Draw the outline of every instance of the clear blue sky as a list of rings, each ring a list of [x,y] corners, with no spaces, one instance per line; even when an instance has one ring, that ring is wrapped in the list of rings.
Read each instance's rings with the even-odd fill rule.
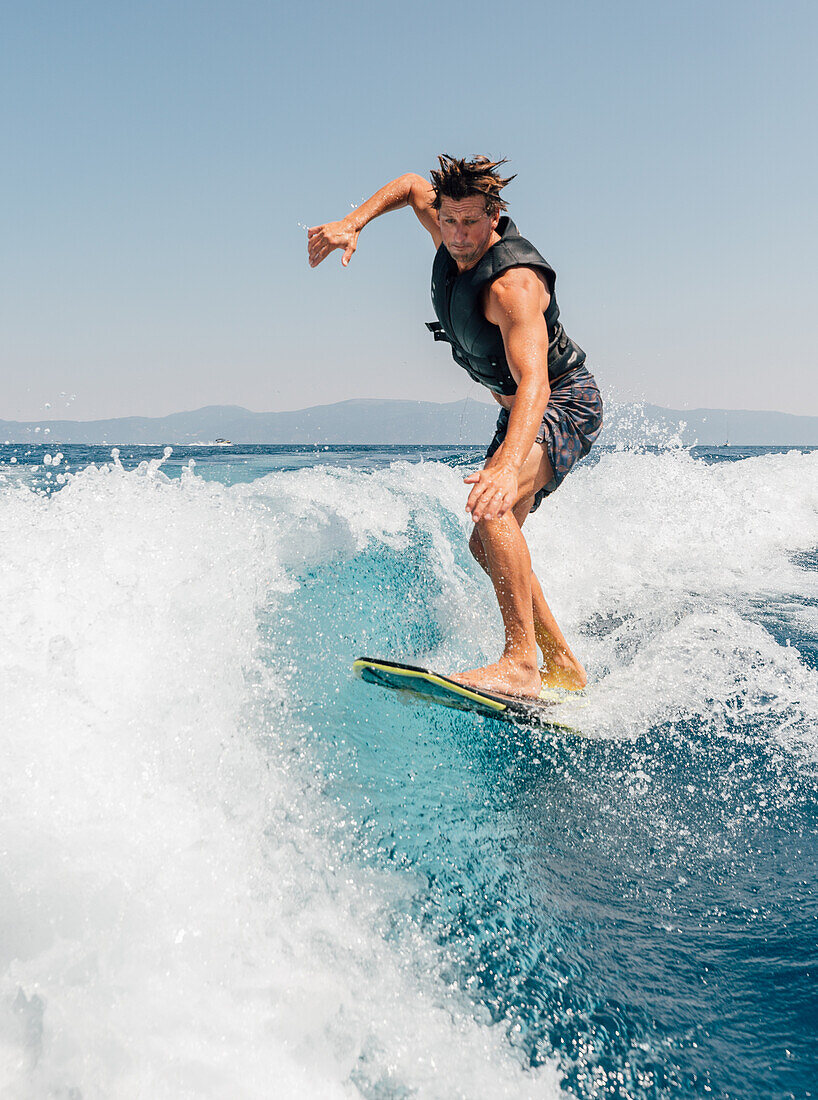
[[[816,267],[818,3],[804,2],[511,0],[508,4],[273,3],[256,0],[52,0],[3,5],[0,26],[2,248],[0,262],[0,419],[163,414],[222,402],[273,411],[362,396],[457,400],[477,390],[426,333],[432,245],[408,210],[394,213],[369,226],[347,271],[332,257],[314,272],[307,267],[304,226],[339,217],[388,179],[408,170],[426,173],[439,153],[506,155],[518,177],[507,189],[511,215],[558,270],[558,294],[567,330],[584,348],[607,395],[671,406],[772,409],[818,415]]]

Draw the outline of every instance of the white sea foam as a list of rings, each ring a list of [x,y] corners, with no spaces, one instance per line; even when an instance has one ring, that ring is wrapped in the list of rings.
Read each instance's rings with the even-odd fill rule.
[[[369,541],[402,544],[413,507],[430,492],[447,505],[457,497],[458,476],[438,467],[417,470],[411,498],[405,469],[373,475],[314,471],[272,476],[254,485],[226,488],[187,474],[174,483],[148,462],[135,474],[118,467],[85,471],[48,499],[11,480],[0,489],[0,695],[4,788],[0,811],[0,1095],[7,1097],[350,1097],[358,1095],[485,1098],[558,1095],[555,1069],[523,1070],[501,1029],[487,1025],[438,977],[435,950],[410,928],[388,940],[380,932],[402,885],[353,864],[339,844],[334,813],[289,744],[288,686],[259,659],[258,612],[293,587],[292,566],[354,553]],[[463,588],[475,584],[461,569],[456,578]]]
[[[535,566],[547,591],[554,592],[557,617],[564,618],[598,682],[583,712],[583,729],[620,735],[638,733],[650,725],[694,714],[716,721],[736,699],[777,721],[783,740],[793,732],[793,715],[806,750],[818,753],[818,686],[814,672],[799,656],[797,649],[776,639],[762,624],[764,615],[777,610],[793,624],[802,616],[812,642],[818,635],[818,615],[803,600],[818,597],[818,572],[800,568],[793,556],[798,552],[818,552],[818,452],[769,455],[715,466],[696,461],[681,450],[652,455],[621,452],[604,455],[596,466],[578,470],[554,498],[550,514],[533,516],[529,530]]]

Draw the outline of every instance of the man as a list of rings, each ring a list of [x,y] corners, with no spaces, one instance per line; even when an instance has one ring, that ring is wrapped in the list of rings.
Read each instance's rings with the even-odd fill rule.
[[[497,172],[505,161],[491,162],[487,158],[457,159],[443,155],[429,181],[410,173],[392,181],[342,220],[308,229],[309,262],[314,268],[334,249],[343,249],[342,264],[347,266],[356,249],[361,230],[378,215],[410,205],[437,247],[432,276],[432,296],[438,322],[429,325],[436,338],[450,342],[455,360],[491,391],[502,408],[483,469],[464,478],[472,487],[466,505],[474,524],[469,549],[492,580],[505,628],[505,648],[497,663],[463,673],[457,679],[482,689],[524,696],[539,696],[544,686],[580,690],[587,684],[585,671],[568,646],[543,596],[521,528],[528,514],[557,488],[575,462],[589,451],[602,426],[602,402],[593,378],[584,366],[585,353],[563,333],[554,292],[556,273],[502,212],[508,207],[498,193],[509,181]],[[538,644],[546,661],[542,672],[538,669]]]

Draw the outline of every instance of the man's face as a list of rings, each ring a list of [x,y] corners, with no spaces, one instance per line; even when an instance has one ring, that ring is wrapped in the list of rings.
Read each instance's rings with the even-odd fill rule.
[[[443,243],[461,270],[465,270],[477,263],[487,249],[499,220],[499,210],[492,215],[487,214],[485,200],[482,195],[474,195],[463,199],[455,200],[448,197],[442,197],[439,213],[439,224]]]

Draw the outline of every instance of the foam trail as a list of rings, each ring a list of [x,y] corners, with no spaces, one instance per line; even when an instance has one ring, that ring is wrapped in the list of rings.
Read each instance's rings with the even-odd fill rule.
[[[309,479],[283,500],[204,482],[189,474],[172,484],[154,464],[130,475],[116,466],[85,470],[49,499],[9,482],[0,493],[0,599],[0,663],[5,787],[2,808],[0,1089],[3,1096],[328,1096],[384,1095],[550,1097],[559,1094],[554,1069],[525,1070],[501,1030],[477,1022],[474,1009],[440,979],[436,951],[410,926],[397,936],[391,912],[405,887],[392,877],[355,867],[342,841],[343,829],[288,727],[293,720],[286,681],[262,660],[257,616],[296,584],[279,552]],[[364,538],[351,504],[349,539]],[[389,521],[378,537],[399,537],[398,522]]]
[[[751,706],[754,698],[776,722],[792,707],[800,714],[804,748],[817,752],[818,693],[813,672],[795,647],[783,644],[765,627],[763,612],[777,604],[791,616],[796,602],[818,594],[815,571],[805,571],[794,558],[799,551],[813,551],[818,543],[818,454],[785,453],[714,466],[695,461],[682,450],[652,455],[618,452],[604,455],[594,468],[580,469],[555,498],[548,516],[532,516],[529,528],[535,569],[542,575],[547,592],[555,593],[555,610],[587,662],[597,686],[582,711],[583,729],[611,735],[634,734],[679,715],[718,716],[738,694]]]

